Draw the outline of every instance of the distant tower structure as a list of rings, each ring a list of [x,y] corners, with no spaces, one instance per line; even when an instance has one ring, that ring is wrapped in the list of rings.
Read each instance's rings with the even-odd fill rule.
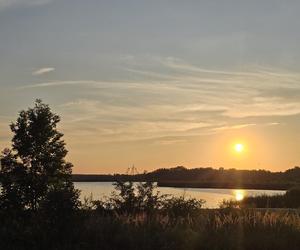
[[[137,169],[133,163],[132,167],[128,167],[126,173],[128,175],[134,175],[139,174],[139,173]]]

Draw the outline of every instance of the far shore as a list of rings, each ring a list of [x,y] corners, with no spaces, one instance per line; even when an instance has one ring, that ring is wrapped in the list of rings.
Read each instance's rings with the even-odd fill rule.
[[[156,184],[160,187],[165,187],[186,188],[200,188],[221,189],[243,189],[264,190],[287,190],[293,187],[295,185],[289,184],[275,184],[277,183],[272,184],[256,183],[257,184],[249,183],[219,183],[209,182],[205,183],[193,182],[165,182],[163,181]]]
[[[207,182],[175,181],[164,181],[150,180],[146,178],[142,178],[141,176],[127,175],[92,175],[76,174],[72,176],[73,182],[113,182],[122,180],[123,181],[131,181],[135,182],[146,181],[150,181],[157,182],[158,187],[163,187],[186,188],[198,188],[221,189],[243,189],[264,190],[287,190],[296,185],[292,183],[237,183],[215,182]]]

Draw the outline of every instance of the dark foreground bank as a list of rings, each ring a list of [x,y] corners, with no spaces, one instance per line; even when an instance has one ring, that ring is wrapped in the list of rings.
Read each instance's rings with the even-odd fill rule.
[[[248,210],[200,210],[195,214],[187,216],[181,216],[173,217],[168,214],[157,213],[150,215],[145,213],[129,214],[114,214],[108,215],[96,210],[92,211],[78,211],[78,213],[67,220],[50,221],[41,214],[37,215],[24,214],[12,220],[5,215],[1,213],[0,244],[0,249],[17,249],[21,250],[50,249],[90,250],[97,249],[109,250],[118,249],[155,250],[162,249],[178,250],[201,249],[224,249],[275,250],[298,250],[300,243],[300,221],[299,212],[275,212]]]

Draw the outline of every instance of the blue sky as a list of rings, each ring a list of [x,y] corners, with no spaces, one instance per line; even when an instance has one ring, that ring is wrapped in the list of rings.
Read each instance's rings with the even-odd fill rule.
[[[69,158],[75,165],[75,172],[121,172],[134,162],[141,169],[151,169],[176,165],[199,166],[217,166],[247,168],[263,167],[274,170],[282,170],[299,164],[299,146],[300,82],[300,34],[299,1],[254,0],[250,1],[225,0],[213,1],[161,1],[128,0],[124,1],[34,0],[0,0],[0,144],[2,148],[9,145],[10,132],[7,125],[16,118],[18,111],[32,105],[35,98],[41,98],[62,116],[61,128],[65,134],[70,154]],[[248,145],[248,155],[243,159],[236,159],[228,150],[228,145],[239,140]]]

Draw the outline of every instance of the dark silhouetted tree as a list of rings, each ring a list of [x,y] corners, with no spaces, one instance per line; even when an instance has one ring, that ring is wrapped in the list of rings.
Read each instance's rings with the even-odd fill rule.
[[[2,187],[2,191],[0,195],[0,208],[11,211],[16,211],[20,210],[25,207],[26,201],[26,191],[27,187],[26,178],[26,171],[25,167],[21,164],[17,162],[16,156],[9,149],[5,149],[2,153],[1,158],[1,171],[0,180]]]
[[[34,107],[25,111],[21,111],[16,122],[11,124],[11,130],[14,134],[12,141],[12,151],[7,150],[3,153],[1,161],[1,170],[2,194],[0,203],[9,208],[9,204],[24,209],[29,209],[34,211],[40,208],[47,208],[55,211],[59,209],[75,209],[78,205],[78,200],[79,192],[75,190],[71,178],[72,168],[72,164],[65,161],[66,152],[65,143],[62,139],[63,135],[57,129],[57,125],[61,118],[52,112],[49,106],[45,104],[40,100],[36,100]]]
[[[113,191],[109,201],[105,203],[98,202],[98,205],[96,204],[98,211],[100,207],[103,206],[110,209],[115,209],[116,211],[128,213],[145,212],[149,214],[157,210],[163,206],[163,203],[167,195],[161,195],[158,191],[154,192],[157,187],[153,182],[144,182],[136,183],[130,182],[118,181],[113,184],[115,188],[115,191]]]

